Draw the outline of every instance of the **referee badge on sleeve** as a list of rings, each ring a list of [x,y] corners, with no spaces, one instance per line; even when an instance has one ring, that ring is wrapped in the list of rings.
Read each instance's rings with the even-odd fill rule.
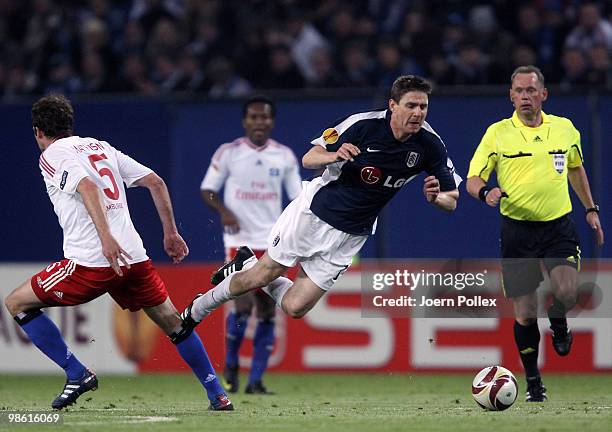
[[[556,171],[561,175],[564,171],[566,162],[565,155],[566,154],[561,153],[557,153],[552,155],[553,157],[553,165]]]

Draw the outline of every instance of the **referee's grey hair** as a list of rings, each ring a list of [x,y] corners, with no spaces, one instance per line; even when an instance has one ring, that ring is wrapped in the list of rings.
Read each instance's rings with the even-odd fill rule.
[[[533,65],[528,65],[524,66],[520,66],[515,69],[511,76],[511,87],[515,77],[519,74],[524,74],[535,73],[540,83],[544,88],[545,84],[545,79],[543,74],[539,68]]]

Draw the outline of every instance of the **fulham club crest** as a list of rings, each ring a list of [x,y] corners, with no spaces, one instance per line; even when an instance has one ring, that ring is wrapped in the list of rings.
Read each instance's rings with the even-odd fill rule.
[[[407,167],[411,168],[415,166],[417,163],[419,159],[419,153],[415,152],[409,152],[408,157],[407,155],[406,163]]]

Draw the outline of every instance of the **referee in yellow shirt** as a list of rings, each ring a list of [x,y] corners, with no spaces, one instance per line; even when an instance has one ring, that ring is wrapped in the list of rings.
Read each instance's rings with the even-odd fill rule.
[[[535,291],[543,278],[540,267],[541,259],[550,277],[554,300],[548,309],[554,350],[561,356],[569,354],[573,337],[567,325],[566,312],[576,304],[580,255],[579,242],[574,223],[569,215],[572,209],[568,189],[568,180],[586,210],[586,220],[595,232],[598,245],[603,245],[604,237],[599,218],[599,207],[594,203],[583,164],[580,135],[569,119],[544,113],[541,108],[548,95],[542,72],[536,66],[521,66],[514,71],[511,78],[510,98],[515,110],[512,117],[495,123],[488,128],[471,161],[467,181],[467,192],[492,207],[500,206],[502,217],[501,242],[503,285],[505,295],[512,299],[515,313],[514,336],[527,377],[526,401],[541,402],[547,400],[546,389],[542,383],[537,365],[540,334],[537,322],[537,299]],[[486,183],[493,169],[497,171],[498,186],[490,186]]]

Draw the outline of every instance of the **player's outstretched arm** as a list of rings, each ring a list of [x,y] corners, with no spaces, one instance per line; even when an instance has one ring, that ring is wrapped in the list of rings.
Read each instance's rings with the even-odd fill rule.
[[[149,189],[163,227],[164,237],[164,248],[169,257],[176,263],[180,262],[188,255],[189,250],[185,242],[179,234],[176,225],[169,193],[166,185],[162,178],[155,173],[151,173],[136,181],[135,184]]]
[[[84,204],[94,224],[101,242],[103,254],[109,262],[114,271],[121,277],[123,274],[120,266],[123,265],[129,268],[130,266],[126,259],[131,259],[130,255],[124,251],[112,235],[110,229],[102,203],[100,192],[98,186],[88,177],[84,177],[79,183],[77,187],[77,191],[81,196]]]
[[[327,151],[323,146],[315,145],[302,157],[302,164],[304,168],[311,169],[318,169],[323,168],[328,165],[340,161],[353,161],[355,156],[361,153],[358,147],[350,143],[343,143],[339,149],[335,152]]]

